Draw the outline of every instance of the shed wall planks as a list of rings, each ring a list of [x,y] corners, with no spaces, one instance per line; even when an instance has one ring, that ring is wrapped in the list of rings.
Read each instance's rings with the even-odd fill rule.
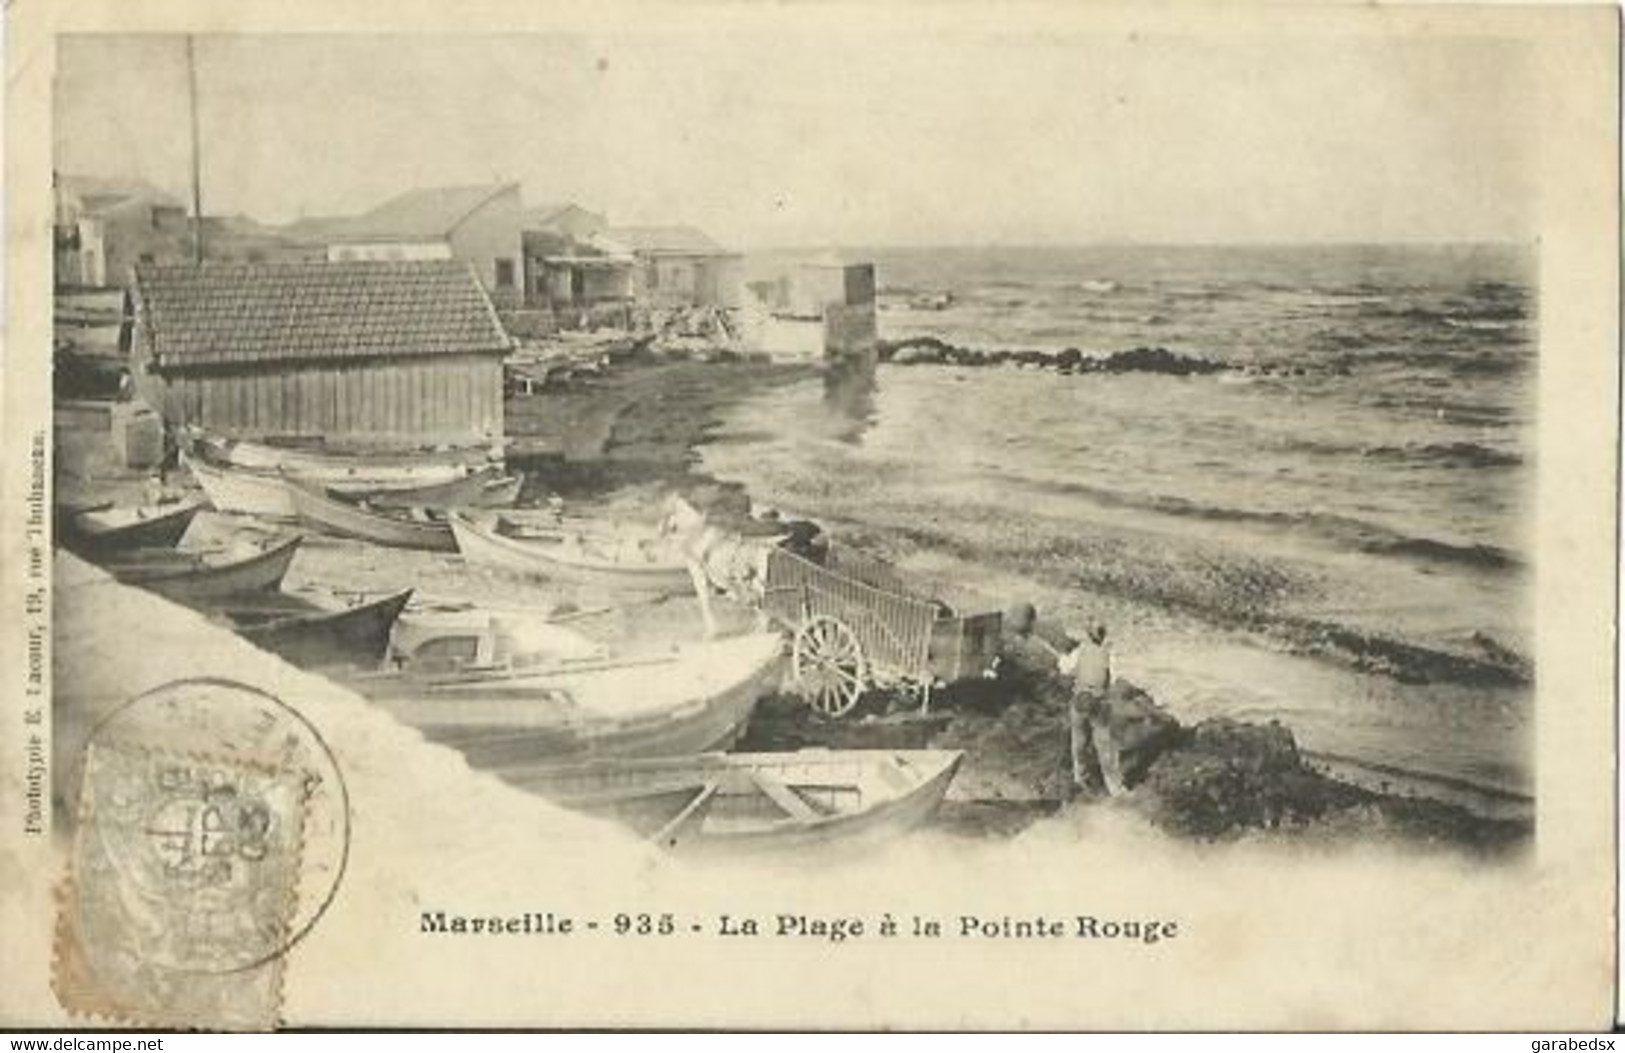
[[[418,360],[384,360],[362,363],[320,363],[291,368],[176,374],[164,378],[163,410],[173,424],[197,424],[221,434],[247,436],[326,436],[329,440],[421,444],[427,442],[484,443],[501,435],[502,365],[496,356],[470,355]]]

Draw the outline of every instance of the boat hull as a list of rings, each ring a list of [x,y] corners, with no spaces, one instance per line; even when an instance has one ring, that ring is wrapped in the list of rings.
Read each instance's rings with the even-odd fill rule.
[[[459,749],[474,768],[490,768],[589,761],[595,759],[681,756],[729,748],[743,733],[756,703],[782,681],[782,658],[776,637],[770,645],[750,645],[737,674],[701,694],[675,698],[668,704],[636,706],[633,712],[617,712],[615,704],[574,706],[560,703],[556,692],[580,685],[587,674],[565,677],[530,671],[505,679],[425,687],[409,679],[376,678],[353,685],[398,719],[420,730],[428,739]],[[667,680],[645,669],[640,675],[646,693]]]
[[[403,489],[451,482],[469,475],[471,460],[484,457],[484,451],[423,452],[412,456],[352,456],[316,453],[241,440],[206,438],[198,440],[198,446],[210,460],[227,466],[270,474],[284,473],[342,489]]]
[[[289,501],[300,520],[328,534],[357,539],[386,546],[434,551],[457,551],[457,545],[450,527],[444,522],[415,522],[398,517],[374,513],[306,484],[289,480],[284,482]]]
[[[160,508],[149,515],[144,514],[147,509],[90,511],[69,517],[63,527],[63,544],[71,550],[90,558],[104,554],[143,548],[173,548],[182,538],[200,509],[197,505],[187,503],[167,509]]]
[[[675,852],[736,854],[857,852],[886,844],[926,824],[941,804],[963,758],[957,751],[809,751],[796,753],[742,754],[503,771],[498,774],[514,785],[586,814],[619,821]],[[752,775],[759,772],[780,780],[780,794],[796,794],[789,786],[808,787],[809,795],[790,802],[807,810],[798,817],[781,812],[752,788]],[[807,799],[850,791],[866,782],[873,798],[848,811],[819,815]],[[710,785],[717,794],[687,823],[675,818]],[[765,805],[765,816],[750,805]],[[853,771],[866,773],[854,781]]]
[[[277,474],[218,466],[183,454],[182,463],[190,472],[215,509],[222,512],[249,515],[278,520],[293,520],[296,516],[284,479]]]
[[[257,646],[304,668],[338,665],[375,665],[383,660],[388,648],[393,627],[414,591],[408,589],[387,597],[340,611],[319,612],[276,619],[236,631]]]
[[[113,575],[124,583],[135,585],[176,601],[193,605],[228,598],[235,595],[278,589],[287,573],[302,541],[302,537],[296,536],[274,547],[246,558],[225,564],[194,563],[180,568],[173,565],[145,566],[138,564],[110,565]]]
[[[493,468],[444,483],[394,490],[346,491],[349,497],[365,500],[376,507],[405,509],[418,508],[439,511],[447,511],[460,508],[495,509],[511,508],[517,501],[524,482],[524,473],[505,475]]]
[[[449,519],[458,550],[468,562],[501,569],[518,575],[621,593],[640,595],[681,595],[694,589],[687,567],[680,564],[633,565],[571,558],[562,543],[553,545],[502,536],[493,526],[453,513]]]

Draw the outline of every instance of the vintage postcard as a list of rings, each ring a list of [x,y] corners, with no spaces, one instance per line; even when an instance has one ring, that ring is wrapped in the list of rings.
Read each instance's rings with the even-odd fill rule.
[[[1615,598],[1618,429],[1618,12],[1606,6],[606,3],[17,3],[7,9],[0,693],[0,1025],[39,1028],[1543,1029],[1602,1029],[1615,1017]]]

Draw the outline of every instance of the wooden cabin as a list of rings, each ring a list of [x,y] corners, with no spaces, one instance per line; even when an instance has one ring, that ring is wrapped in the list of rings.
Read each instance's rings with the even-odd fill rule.
[[[689,226],[611,228],[606,238],[627,251],[636,261],[633,277],[633,293],[640,306],[652,308],[680,308],[704,306],[732,309],[741,306],[743,256],[727,250],[703,232]]]
[[[135,317],[129,353],[136,390],[174,427],[196,426],[217,434],[246,438],[321,437],[334,446],[412,448],[430,445],[470,445],[496,442],[503,434],[503,360],[512,343],[470,264],[454,260],[257,265],[225,264],[138,267],[132,300]]]

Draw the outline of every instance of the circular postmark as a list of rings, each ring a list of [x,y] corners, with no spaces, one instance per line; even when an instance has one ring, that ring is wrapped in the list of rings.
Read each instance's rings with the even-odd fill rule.
[[[79,828],[76,833],[75,858],[79,926],[85,937],[132,952],[140,961],[177,973],[223,974],[252,970],[280,957],[307,935],[334,900],[345,870],[349,848],[349,801],[340,766],[318,730],[298,711],[263,690],[224,678],[175,680],[130,699],[93,728],[81,759]]]

